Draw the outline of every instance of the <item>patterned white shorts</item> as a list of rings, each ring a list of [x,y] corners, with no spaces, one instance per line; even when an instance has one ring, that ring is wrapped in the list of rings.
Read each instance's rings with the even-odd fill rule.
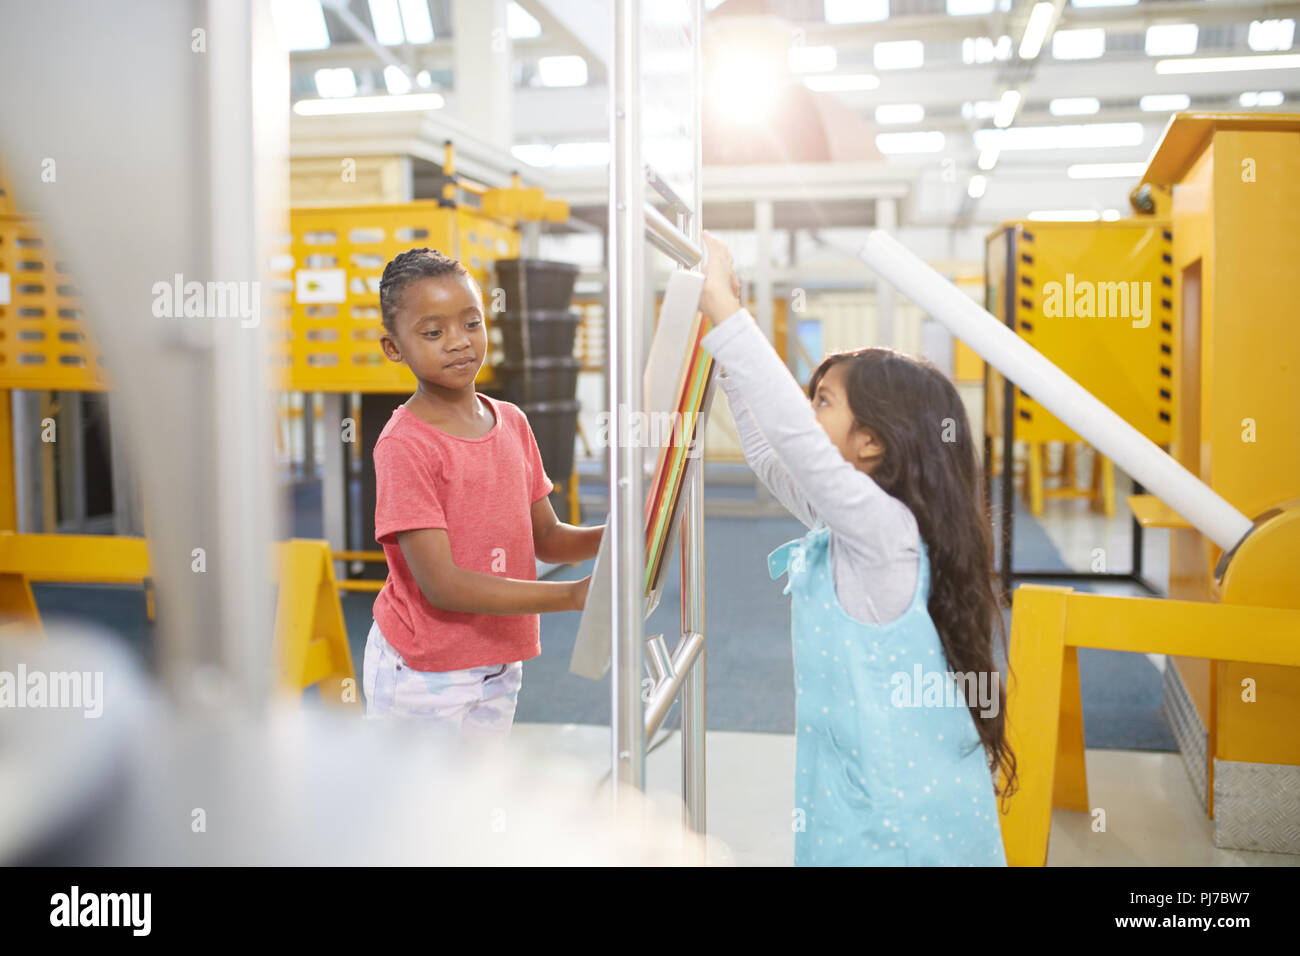
[[[504,738],[510,733],[522,679],[522,661],[444,672],[413,670],[385,640],[376,622],[368,635],[364,656],[363,682],[367,717],[395,717],[415,719],[448,731],[477,736]]]

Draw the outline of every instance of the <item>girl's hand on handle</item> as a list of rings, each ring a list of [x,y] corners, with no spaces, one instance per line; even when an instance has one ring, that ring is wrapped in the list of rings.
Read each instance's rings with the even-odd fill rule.
[[[708,231],[703,231],[703,237],[706,248],[705,279],[700,298],[699,307],[709,321],[715,325],[723,321],[742,308],[739,297],[740,287],[734,268],[733,256],[726,245],[711,235]]]
[[[588,576],[571,583],[570,588],[571,598],[573,603],[572,610],[580,611],[584,610],[592,576]]]

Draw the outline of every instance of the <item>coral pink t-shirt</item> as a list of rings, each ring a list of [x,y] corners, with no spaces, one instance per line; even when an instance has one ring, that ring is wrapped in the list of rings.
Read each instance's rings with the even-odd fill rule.
[[[375,534],[387,557],[388,577],[375,602],[373,616],[386,640],[413,670],[450,671],[531,659],[540,654],[539,615],[501,615],[444,611],[431,605],[421,592],[397,542],[397,532],[421,529],[446,529],[456,567],[522,580],[537,580],[530,505],[553,491],[525,414],[516,405],[478,395],[496,417],[490,432],[479,438],[458,438],[424,421],[403,405],[397,407],[377,440],[373,455],[376,477]]]

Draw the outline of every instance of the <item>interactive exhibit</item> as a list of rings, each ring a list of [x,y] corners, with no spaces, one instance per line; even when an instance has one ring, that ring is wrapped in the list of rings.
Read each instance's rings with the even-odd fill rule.
[[[1052,806],[1088,812],[1077,652],[1080,646],[1168,654],[1167,703],[1187,768],[1222,846],[1300,853],[1300,503],[1300,407],[1295,386],[1300,350],[1293,303],[1300,300],[1300,120],[1289,115],[1176,114],[1142,180],[1172,197],[1156,217],[1087,227],[1021,222],[989,239],[988,312],[884,232],[872,233],[861,259],[989,363],[989,442],[1004,440],[1003,475],[1010,477],[1012,441],[1084,440],[1142,485],[1129,504],[1142,528],[1171,528],[1169,599],[1108,597],[1025,583],[1013,593],[1008,720],[1022,783],[1002,823],[1009,863],[1045,863]],[[593,680],[611,672],[611,762],[618,780],[644,789],[644,748],[679,693],[682,701],[682,783],[688,828],[705,831],[702,438],[716,370],[700,346],[700,195],[699,8],[689,30],[668,31],[631,19],[638,6],[621,0],[614,7],[608,348],[612,434],[657,435],[657,441],[614,443],[610,450],[610,517],[570,667]],[[378,359],[377,276],[392,253],[419,244],[448,250],[485,283],[490,263],[517,255],[519,222],[562,219],[566,211],[529,188],[481,190],[472,209],[459,204],[449,148],[445,198],[395,207],[295,209],[273,255],[278,335],[272,350],[282,388],[338,394],[409,392],[406,371]],[[66,267],[47,245],[36,217],[20,213],[7,189],[0,208],[0,606],[6,627],[40,630],[31,581],[151,582],[147,537],[18,533],[11,397],[15,391],[97,391],[110,387]],[[333,564],[375,556],[333,550],[325,540],[278,544],[275,684],[288,695],[319,683],[332,701],[356,674],[343,631]],[[1064,271],[1079,281],[1151,284],[1150,311],[1106,326],[1047,314],[1043,284]],[[643,621],[659,601],[673,544],[682,550],[682,634],[671,652],[660,635],[644,638]],[[641,356],[646,240],[676,260],[649,352]],[[657,79],[655,66],[683,53],[690,68]],[[653,128],[663,116],[690,117],[684,131]],[[647,702],[640,692],[646,671],[654,684]]]

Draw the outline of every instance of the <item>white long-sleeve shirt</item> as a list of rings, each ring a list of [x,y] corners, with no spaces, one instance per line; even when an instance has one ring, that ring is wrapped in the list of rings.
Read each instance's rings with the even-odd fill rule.
[[[915,592],[919,563],[919,530],[912,512],[844,458],[816,420],[812,405],[746,309],[742,309],[719,324],[702,339],[702,344],[722,367],[719,379],[733,412],[746,461],[771,492],[803,524],[812,529],[820,519],[830,529],[830,550],[836,595],[845,611],[854,619],[879,625],[897,619],[908,607]]]

